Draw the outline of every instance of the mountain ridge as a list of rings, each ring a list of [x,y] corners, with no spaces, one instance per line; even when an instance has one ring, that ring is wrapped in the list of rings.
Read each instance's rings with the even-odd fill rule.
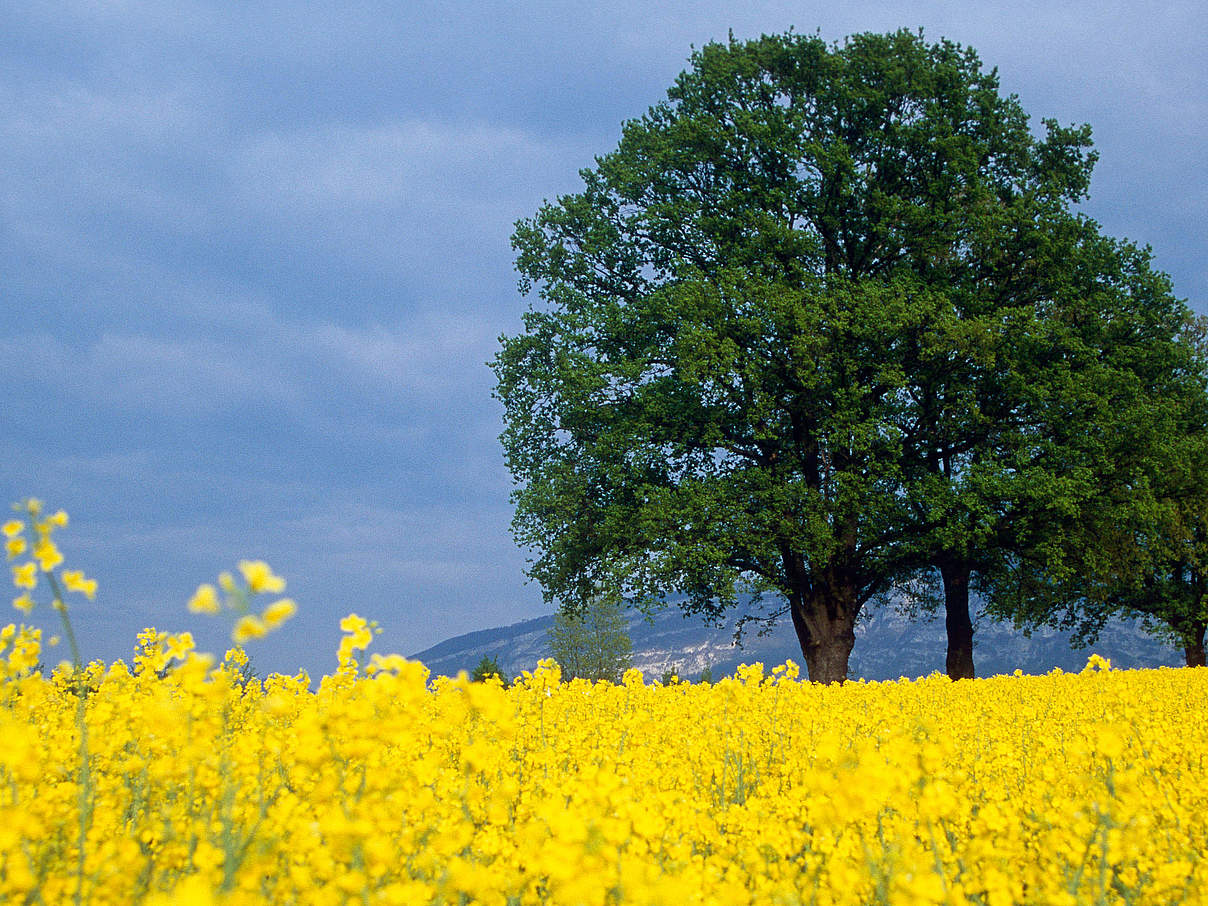
[[[670,606],[648,616],[633,610],[629,616],[629,630],[633,645],[633,665],[653,680],[672,670],[685,679],[696,679],[707,668],[715,678],[732,673],[740,663],[762,662],[769,669],[790,659],[805,666],[791,623],[782,621],[762,632],[749,628],[741,648],[734,644],[735,618],[713,627]],[[1146,632],[1137,621],[1118,619],[1108,623],[1094,646],[1075,648],[1069,634],[1055,629],[1037,629],[1029,637],[1010,623],[982,616],[975,623],[974,654],[978,677],[1016,671],[1037,674],[1059,669],[1068,672],[1080,670],[1092,652],[1108,659],[1118,668],[1181,666],[1182,652]],[[913,678],[944,670],[946,635],[942,618],[934,614],[911,619],[890,606],[875,609],[858,623],[849,676],[870,681]],[[454,636],[411,656],[427,665],[434,675],[454,676],[461,671],[471,672],[483,657],[494,658],[508,677],[532,670],[540,659],[550,656],[548,632],[553,622],[553,614]]]

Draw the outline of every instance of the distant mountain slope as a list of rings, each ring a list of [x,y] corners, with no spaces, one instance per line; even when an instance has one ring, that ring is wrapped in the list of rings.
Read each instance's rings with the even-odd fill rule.
[[[769,669],[790,659],[805,667],[793,629],[786,619],[763,637],[749,630],[740,649],[734,645],[733,624],[711,628],[697,618],[684,618],[678,609],[668,608],[648,620],[636,612],[630,617],[630,632],[634,647],[634,664],[651,680],[672,669],[685,678],[696,679],[707,666],[717,678],[732,672],[739,664],[760,661]],[[1029,639],[1009,624],[981,618],[975,633],[975,660],[979,677],[1021,670],[1038,675],[1056,668],[1069,672],[1081,669],[1092,651],[1110,659],[1116,668],[1177,666],[1183,663],[1181,652],[1145,633],[1136,622],[1114,621],[1091,649],[1073,649],[1067,634],[1052,630],[1037,631]],[[942,618],[912,621],[889,608],[880,608],[857,628],[857,641],[851,660],[851,675],[871,681],[923,676],[944,669],[945,632]],[[553,615],[451,638],[411,657],[425,663],[435,675],[455,675],[459,670],[472,671],[484,656],[494,658],[510,677],[533,668],[540,659],[550,656],[548,633]]]

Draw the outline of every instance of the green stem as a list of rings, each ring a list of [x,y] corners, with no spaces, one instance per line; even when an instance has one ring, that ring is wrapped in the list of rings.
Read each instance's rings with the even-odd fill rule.
[[[67,607],[63,599],[63,593],[53,572],[47,572],[46,576],[52,591],[54,609],[59,612],[64,629],[64,633],[67,638],[72,655],[74,665],[78,674],[82,667],[82,662],[76,637],[68,616]]]
[[[87,833],[90,816],[91,782],[88,752],[88,740],[86,716],[86,699],[88,692],[78,645],[58,581],[51,571],[46,574],[54,597],[53,604],[55,610],[59,612],[72,655],[77,685],[77,709],[76,720],[80,736],[79,762],[80,766],[80,777],[78,803],[79,826],[78,831],[78,853],[76,869],[77,881],[74,899],[76,906],[83,906],[83,898]]]

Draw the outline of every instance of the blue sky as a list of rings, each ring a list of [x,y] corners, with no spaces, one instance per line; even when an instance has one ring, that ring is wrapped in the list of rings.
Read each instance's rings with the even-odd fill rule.
[[[331,671],[341,616],[353,610],[383,626],[375,650],[412,653],[449,636],[547,613],[509,533],[511,484],[497,438],[502,426],[488,367],[500,334],[518,332],[526,301],[517,294],[509,240],[513,222],[578,185],[577,171],[614,147],[622,124],[660,99],[696,44],[794,29],[836,40],[855,32],[915,28],[974,47],[1033,117],[1092,123],[1100,158],[1086,210],[1112,234],[1147,244],[1196,311],[1208,312],[1208,134],[1208,60],[1198,3],[766,2],[593,2],[227,3],[63,0],[10,4],[0,14],[0,463],[0,500],[38,496],[73,519],[59,537],[69,562],[100,580],[99,596],[74,608],[86,657],[128,657],[139,628],[192,629],[209,651],[225,645],[219,624],[184,610],[192,590],[245,557],[265,559],[286,578],[301,613],[287,629],[251,648],[257,669]]]

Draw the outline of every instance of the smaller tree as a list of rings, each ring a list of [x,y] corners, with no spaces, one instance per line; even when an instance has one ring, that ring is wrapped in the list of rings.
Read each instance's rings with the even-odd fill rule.
[[[1078,644],[1092,644],[1111,616],[1140,617],[1147,629],[1184,647],[1187,666],[1205,665],[1204,639],[1208,631],[1208,320],[1189,317],[1146,383],[1116,379],[1119,390],[1109,401],[1098,434],[1059,438],[1064,451],[1081,444],[1080,459],[1070,459],[1069,472],[1083,471],[1083,482],[1103,489],[1074,508],[1031,511],[1032,521],[1020,519],[1022,530],[1040,540],[1020,555],[1007,559],[984,576],[989,613],[1029,629],[1046,625],[1072,631]],[[1135,356],[1140,345],[1102,344],[1107,366],[1112,364],[1111,353]],[[1133,367],[1135,377],[1146,377],[1143,369]]]
[[[471,681],[476,682],[484,682],[491,676],[498,677],[505,687],[510,683],[509,678],[500,667],[496,657],[484,655],[471,674]]]
[[[574,608],[564,605],[556,615],[549,636],[552,655],[561,667],[564,679],[582,678],[594,681],[603,680],[618,683],[632,662],[632,646],[623,605],[619,598],[593,597],[580,607]]]

